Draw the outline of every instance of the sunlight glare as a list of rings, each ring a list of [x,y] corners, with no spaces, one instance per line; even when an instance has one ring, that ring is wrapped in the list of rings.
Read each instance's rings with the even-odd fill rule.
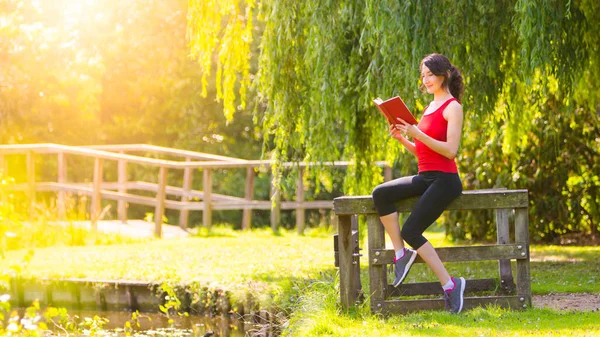
[[[86,17],[92,16],[91,10],[96,4],[97,0],[66,0],[63,4],[63,14],[66,23],[71,24],[76,24],[82,20]],[[97,18],[99,14],[101,19],[102,15],[101,12],[93,16]]]

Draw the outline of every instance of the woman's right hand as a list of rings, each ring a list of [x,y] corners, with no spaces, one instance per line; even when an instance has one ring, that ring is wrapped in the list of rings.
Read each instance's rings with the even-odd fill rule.
[[[400,130],[397,128],[396,128],[395,124],[389,124],[389,135],[398,140],[399,140],[403,137]]]

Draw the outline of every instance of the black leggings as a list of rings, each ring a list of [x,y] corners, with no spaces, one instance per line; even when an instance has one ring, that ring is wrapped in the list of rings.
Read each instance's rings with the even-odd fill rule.
[[[408,176],[389,181],[375,187],[372,194],[376,209],[380,217],[396,212],[396,203],[403,199],[422,195],[402,227],[401,236],[412,248],[417,249],[428,241],[422,234],[442,213],[448,205],[462,193],[462,184],[458,174],[435,171],[426,171],[414,176]]]

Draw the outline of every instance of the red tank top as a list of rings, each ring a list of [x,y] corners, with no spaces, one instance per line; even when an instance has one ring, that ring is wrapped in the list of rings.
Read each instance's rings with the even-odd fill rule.
[[[450,159],[436,152],[418,140],[414,139],[418,164],[418,169],[419,173],[427,171],[439,171],[451,173],[458,173],[457,167],[454,159]],[[422,132],[439,141],[447,141],[447,132],[448,122],[443,116],[443,112],[448,105],[453,101],[458,101],[454,98],[450,98],[437,109],[433,112],[423,116],[417,126]]]

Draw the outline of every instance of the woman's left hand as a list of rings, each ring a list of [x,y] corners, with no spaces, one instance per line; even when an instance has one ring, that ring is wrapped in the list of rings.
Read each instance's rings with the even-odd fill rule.
[[[395,124],[396,128],[396,129],[400,130],[403,134],[407,135],[413,138],[417,137],[417,136],[420,132],[420,130],[414,125],[408,123],[402,119],[400,118],[396,118],[399,122],[399,124]]]

